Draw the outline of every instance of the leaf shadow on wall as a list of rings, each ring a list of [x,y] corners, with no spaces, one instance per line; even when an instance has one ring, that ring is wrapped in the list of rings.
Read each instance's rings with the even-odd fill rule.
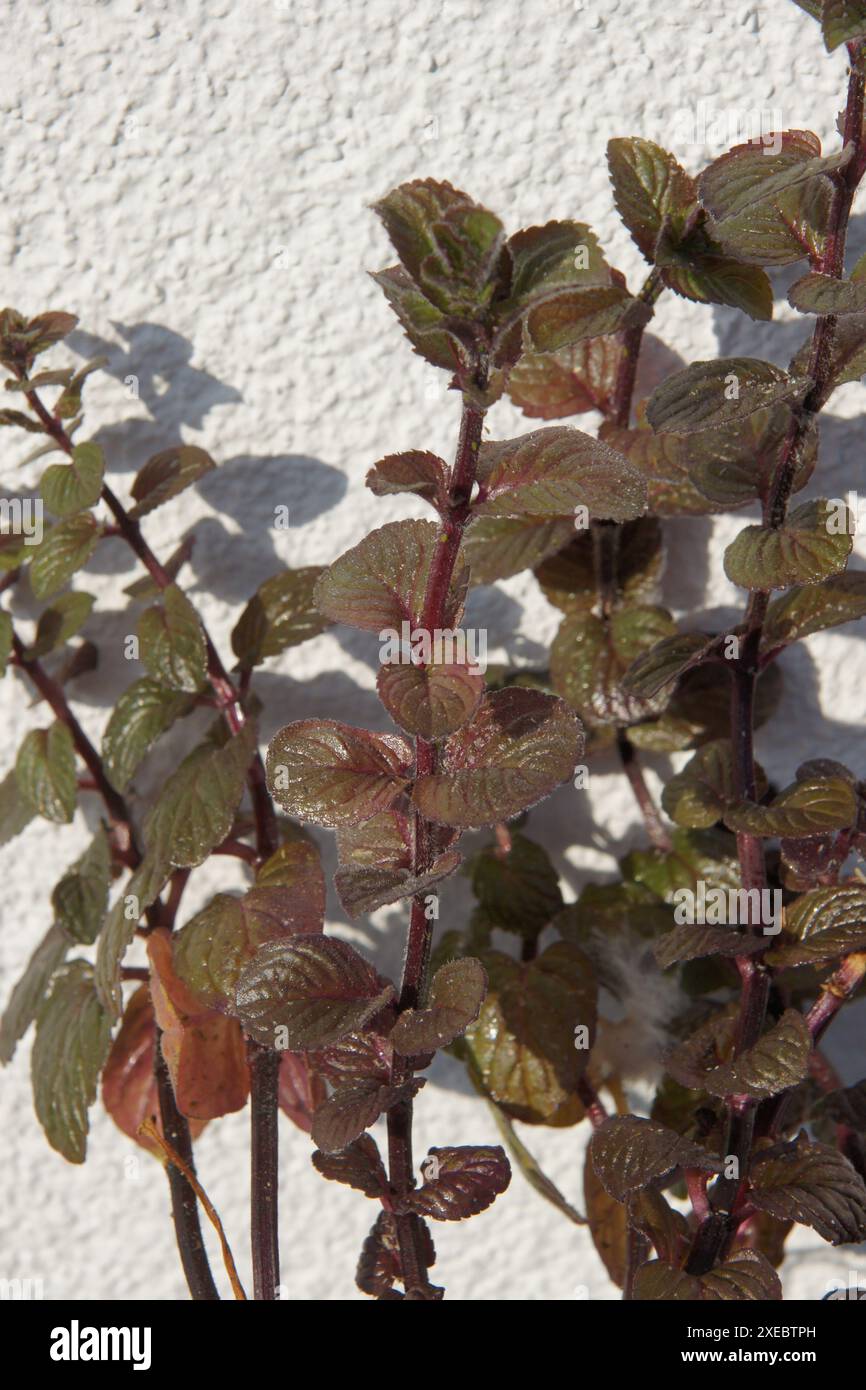
[[[288,453],[268,455],[240,454],[225,459],[213,448],[217,469],[199,481],[195,489],[214,509],[229,518],[238,529],[229,531],[216,517],[197,522],[191,566],[201,585],[222,600],[234,603],[246,601],[259,583],[285,565],[274,547],[276,507],[288,507],[289,528],[302,527],[336,506],[346,491],[346,476],[338,469],[312,456]],[[121,344],[79,330],[69,336],[69,346],[86,357],[107,356],[106,373],[136,393],[136,411],[143,403],[150,417],[131,416],[98,429],[92,437],[104,449],[109,475],[136,471],[155,453],[185,441],[183,430],[202,430],[212,409],[242,402],[242,392],[193,364],[194,346],[186,337],[154,322],[114,323]],[[120,543],[101,547],[90,568],[101,573],[124,573],[136,565],[127,547]]]

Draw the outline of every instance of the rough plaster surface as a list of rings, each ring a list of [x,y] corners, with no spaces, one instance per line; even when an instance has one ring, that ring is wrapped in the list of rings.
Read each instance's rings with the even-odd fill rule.
[[[239,605],[275,567],[328,561],[375,526],[412,510],[402,498],[378,502],[363,486],[364,471],[381,454],[413,446],[451,450],[458,404],[407,347],[367,271],[392,259],[368,203],[400,180],[429,174],[451,180],[499,211],[511,229],[563,215],[589,220],[632,283],[642,274],[639,255],[613,215],[602,153],[609,135],[642,134],[669,144],[694,171],[755,125],[812,128],[830,141],[844,83],[843,58],[826,58],[815,25],[790,2],[660,5],[651,0],[480,0],[264,3],[19,0],[6,7],[0,55],[4,197],[0,225],[6,300],[29,312],[64,307],[80,314],[77,353],[108,352],[111,365],[89,388],[88,431],[104,445],[122,493],[148,454],[180,438],[211,449],[220,472],[145,523],[149,539],[165,555],[193,523],[199,540],[185,579],[223,651]],[[47,1297],[181,1299],[185,1292],[171,1238],[164,1177],[97,1113],[86,1167],[73,1169],[47,1148],[30,1109],[26,1045],[2,1080],[5,1183],[1,1276],[43,1278]],[[516,1178],[508,1195],[468,1227],[440,1225],[436,1232],[441,1274],[455,1299],[609,1299],[615,1296],[583,1230],[572,1227]],[[803,751],[862,763],[861,727],[866,663],[860,638],[847,628],[789,654],[779,728],[760,736],[759,755],[772,776],[786,781]],[[307,1138],[286,1124],[282,1132],[284,1282],[290,1299],[353,1299],[353,1263],[372,1211],[356,1193],[324,1182],[310,1169]],[[318,714],[384,726],[372,689],[375,642],[340,631],[285,654],[261,677],[266,736],[289,718]],[[589,796],[561,791],[533,819],[555,848],[567,898],[640,838],[632,806],[612,765],[600,765]],[[40,822],[1,855],[3,995],[47,925],[48,860],[72,861],[87,834],[83,817],[60,831]],[[731,313],[663,299],[653,330],[689,359],[744,351],[785,361],[804,333],[783,301],[789,273],[778,277],[780,325],[755,326]],[[672,523],[664,601],[731,619],[741,600],[721,573],[719,547],[740,521]],[[492,657],[531,660],[556,629],[556,616],[525,577],[474,597],[471,621],[489,628]],[[248,1283],[246,1119],[236,1116],[209,1128],[198,1145],[201,1176],[220,1209]],[[418,1106],[418,1145],[496,1140],[494,1126],[452,1062],[441,1058]],[[119,653],[129,621],[108,602],[88,629],[110,648],[102,676],[77,683],[83,723],[96,736],[130,671]],[[840,390],[822,436],[825,496],[855,482],[862,386]],[[783,1273],[788,1297],[819,1298],[831,1277],[866,1266],[864,1251],[834,1251],[804,1231],[793,1243]],[[577,1204],[581,1129],[526,1134],[553,1178]],[[3,690],[3,772],[37,713],[8,682]],[[385,911],[355,933],[391,969],[399,967],[400,913]],[[128,556],[112,541],[87,574],[87,588],[108,595],[132,579]],[[832,1050],[848,1081],[862,1075],[862,1015],[847,1020]],[[4,489],[26,491],[35,474],[16,471],[18,442],[5,440]],[[495,435],[530,428],[506,403],[491,413]],[[232,877],[224,868],[193,887],[191,907]],[[461,909],[460,885],[447,890],[442,918]],[[274,506],[289,505],[291,529],[273,529]],[[169,749],[148,770],[153,785],[173,762]],[[863,251],[865,218],[853,226],[853,250]],[[702,556],[711,530],[717,544],[709,567]],[[348,929],[332,896],[330,925]]]

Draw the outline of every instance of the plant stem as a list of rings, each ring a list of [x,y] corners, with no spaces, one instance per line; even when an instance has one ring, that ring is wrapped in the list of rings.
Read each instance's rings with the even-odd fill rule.
[[[278,1228],[278,1112],[277,1095],[280,1060],[278,1052],[248,1040],[248,1052],[251,1080],[251,1180],[252,1202],[251,1212],[254,1300],[272,1301],[277,1299],[280,1274]]]
[[[451,472],[446,504],[442,511],[442,533],[431,564],[422,611],[421,625],[431,636],[448,626],[448,599],[463,532],[470,513],[470,498],[474,483],[485,410],[464,396],[457,452]],[[389,1166],[389,1179],[397,1211],[395,1216],[403,1282],[407,1296],[430,1299],[436,1297],[430,1284],[417,1221],[411,1213],[400,1213],[400,1207],[415,1184],[412,1147],[412,1100],[407,1100],[389,1109],[387,1121]],[[399,998],[399,1011],[420,1006],[425,997],[434,922],[428,915],[424,896],[412,899],[407,945]],[[429,825],[416,810],[413,814],[414,825],[412,867],[415,874],[427,871],[432,860]],[[428,775],[436,770],[436,746],[418,737],[416,741],[416,776]],[[414,1073],[414,1059],[395,1056],[391,1068],[391,1085],[403,1085]],[[483,391],[486,381],[479,368],[473,383]]]
[[[756,1125],[756,1106],[747,1096],[727,1097],[728,1119],[725,1155],[738,1158],[738,1178],[719,1178],[712,1192],[712,1211],[699,1226],[687,1265],[688,1272],[699,1275],[713,1268],[723,1258],[740,1218],[732,1214],[748,1171]],[[812,337],[808,374],[814,382],[799,409],[794,409],[764,508],[764,525],[778,530],[784,523],[801,452],[815,415],[821,410],[833,388],[832,351],[837,319],[826,316],[819,318]],[[815,268],[837,279],[843,275],[847,228],[854,194],[866,168],[866,147],[863,136],[864,102],[863,50],[861,45],[848,45],[851,58],[843,139],[855,149],[849,164],[835,176],[824,250]],[[742,649],[732,669],[732,750],[736,796],[754,802],[756,793],[753,741],[755,687],[759,668],[759,652],[769,593],[755,590],[749,600]],[[755,1045],[763,1030],[771,981],[768,969],[750,957],[738,957],[736,961],[743,983],[733,1054],[735,1058]],[[742,888],[761,890],[767,882],[764,853],[761,838],[739,833],[737,840]],[[816,1005],[819,1029],[832,1017],[838,1007],[828,991]],[[777,1116],[783,1112],[784,1098],[776,1108]],[[750,935],[758,924],[749,922]]]
[[[190,1292],[194,1301],[218,1301],[219,1297],[210,1268],[202,1237],[196,1193],[184,1174],[170,1163],[166,1167],[170,1190],[172,1210],[178,1249]],[[195,1171],[189,1127],[177,1109],[173,1089],[161,1048],[161,1032],[157,1028],[155,1054],[155,1071],[163,1132],[174,1150],[178,1153],[191,1172]]]
[[[643,771],[635,750],[624,728],[618,728],[616,732],[617,747],[623,769],[634,794],[636,802],[642,814],[647,835],[654,847],[664,852],[669,852],[672,847],[672,842],[650,791],[646,783]]]

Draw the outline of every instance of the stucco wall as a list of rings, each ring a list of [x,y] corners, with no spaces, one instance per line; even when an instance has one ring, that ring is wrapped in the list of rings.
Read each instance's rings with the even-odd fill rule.
[[[413,510],[402,498],[379,502],[362,486],[365,469],[382,454],[413,446],[451,451],[459,404],[409,349],[367,272],[392,259],[369,202],[410,176],[446,177],[498,211],[512,230],[561,215],[589,220],[632,283],[642,274],[639,254],[613,214],[603,155],[608,136],[640,133],[670,145],[693,171],[749,131],[744,125],[811,128],[830,141],[844,86],[844,58],[825,56],[815,24],[788,0],[708,5],[702,0],[441,0],[308,1],[17,1],[6,7],[0,51],[3,187],[0,226],[6,300],[27,311],[68,308],[82,319],[71,345],[84,356],[106,350],[111,365],[88,389],[89,432],[103,444],[122,493],[148,454],[180,438],[209,448],[221,470],[145,523],[148,536],[164,556],[194,521],[199,542],[184,578],[223,650],[240,603],[279,565],[329,561],[373,527]],[[47,1148],[31,1111],[25,1045],[0,1084],[5,1172],[0,1276],[42,1278],[49,1298],[182,1298],[163,1175],[97,1112],[86,1166],[74,1169]],[[544,1204],[517,1176],[508,1195],[468,1226],[438,1225],[439,1269],[454,1299],[614,1298],[588,1237]],[[779,727],[760,735],[759,755],[771,775],[785,782],[806,751],[863,765],[861,730],[866,661],[860,636],[848,627],[789,654]],[[308,1139],[285,1123],[282,1133],[284,1283],[291,1299],[354,1298],[353,1263],[373,1213],[369,1203],[311,1171]],[[342,630],[284,654],[259,681],[268,709],[263,735],[290,719],[315,714],[385,724],[372,692],[376,642]],[[588,873],[611,873],[614,856],[640,837],[633,806],[612,764],[600,764],[588,797],[561,791],[532,820],[555,848],[569,899]],[[82,816],[68,829],[38,824],[1,854],[3,996],[48,924],[49,860],[72,861],[86,839]],[[795,272],[777,276],[780,325],[758,327],[732,313],[663,299],[653,330],[688,359],[747,351],[785,362],[804,332],[783,296]],[[730,618],[742,600],[721,573],[719,546],[741,522],[671,524],[665,602]],[[530,660],[555,631],[557,615],[523,577],[473,598],[472,621],[489,629],[492,655]],[[248,1283],[246,1117],[214,1124],[198,1144],[201,1177],[219,1208]],[[417,1108],[418,1153],[430,1143],[496,1141],[494,1127],[452,1061],[440,1060]],[[77,683],[83,721],[95,735],[129,672],[120,647],[129,622],[113,599],[86,630],[109,646],[103,674]],[[862,386],[847,386],[836,395],[824,431],[824,491],[856,485]],[[819,1298],[829,1277],[866,1262],[799,1233],[783,1271],[788,1296]],[[578,1206],[583,1128],[526,1134],[550,1173]],[[15,679],[1,689],[4,772],[24,732],[40,719]],[[86,576],[89,590],[112,595],[133,576],[121,545],[110,542]],[[386,911],[357,933],[391,969],[399,965],[400,915]],[[858,1062],[856,1018],[846,1019],[831,1050],[849,1082],[863,1074],[861,1012]],[[26,488],[35,472],[16,472],[21,445],[4,437],[4,488]],[[506,402],[491,412],[491,433],[505,436],[529,427]],[[193,907],[232,871],[195,881]],[[442,918],[461,909],[460,885],[447,890]],[[289,505],[291,529],[273,529],[274,506]],[[866,244],[862,214],[853,225],[854,250]],[[716,544],[709,566],[701,558],[710,531]],[[332,893],[329,922],[345,923]],[[134,400],[123,381],[132,375],[141,388]]]

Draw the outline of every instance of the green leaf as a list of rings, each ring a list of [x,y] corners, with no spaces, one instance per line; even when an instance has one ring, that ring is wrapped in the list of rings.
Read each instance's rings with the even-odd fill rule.
[[[90,559],[101,533],[99,525],[90,512],[84,512],[57,523],[47,532],[38,546],[34,547],[30,568],[30,584],[35,597],[39,599],[49,597],[63,587],[77,570],[81,569]]]
[[[317,609],[314,595],[316,585],[324,570],[320,565],[296,569],[287,569],[265,581],[250,600],[232,632],[232,647],[241,667],[248,668],[320,634],[328,628],[329,622]]]
[[[41,658],[67,642],[80,628],[90,615],[95,602],[94,595],[81,591],[74,591],[59,596],[54,602],[40,614],[34,641],[28,653],[29,658]]]
[[[773,288],[763,269],[719,254],[721,248],[707,237],[704,229],[698,229],[679,245],[673,245],[667,232],[662,234],[656,254],[657,263],[661,266],[663,282],[681,296],[694,302],[720,304],[740,309],[757,321],[769,321],[773,315]]]
[[[647,418],[654,430],[685,434],[718,427],[743,419],[780,401],[793,400],[805,394],[809,380],[790,376],[779,367],[759,359],[739,357],[697,362],[669,377],[655,390],[647,406]]]
[[[51,898],[56,923],[72,940],[82,944],[90,944],[96,940],[106,910],[111,879],[111,864],[110,849],[105,829],[101,826],[87,849],[59,880],[52,891]]]
[[[402,267],[396,266],[371,275],[373,280],[381,287],[390,305],[400,322],[415,352],[436,367],[455,372],[461,364],[463,353],[459,339],[448,331],[446,315],[434,305],[419,291],[406,271]]]
[[[490,584],[535,566],[567,545],[574,533],[574,526],[572,517],[551,519],[531,516],[515,517],[485,517],[473,520],[464,536],[463,552],[470,568],[470,576],[472,584]]]
[[[407,493],[418,496],[435,505],[443,502],[447,492],[449,472],[447,464],[438,456],[430,452],[413,450],[384,457],[368,471],[365,481],[368,488],[377,496],[384,496]]]
[[[428,871],[417,874],[407,867],[355,865],[338,869],[333,879],[340,902],[349,916],[353,917],[372,912],[381,907],[409,897],[424,895],[441,880],[453,874],[460,865],[461,857],[457,851],[450,851],[436,858]]]
[[[480,497],[473,510],[476,516],[563,516],[584,505],[591,517],[627,521],[641,514],[646,509],[646,489],[641,475],[610,447],[576,429],[555,425],[515,439],[482,444],[479,454]]]
[[[530,347],[537,352],[556,352],[581,340],[645,325],[652,315],[652,309],[641,300],[635,298],[621,284],[612,284],[582,289],[565,289],[538,304],[530,310],[525,324]]]
[[[573,1091],[587,1064],[596,1026],[596,986],[589,960],[577,947],[565,942],[557,942],[525,965],[498,951],[483,951],[479,957],[488,977],[488,991],[477,1021],[469,1027],[459,1048],[469,1056],[485,1093],[515,1119],[542,1124],[574,1124],[584,1113]],[[577,1030],[586,1028],[585,1039]]]
[[[854,152],[849,148],[828,156],[822,156],[820,141],[812,132],[795,130],[774,134],[772,140],[779,146],[777,154],[773,152],[769,137],[735,146],[710,164],[699,177],[698,188],[701,202],[712,218],[712,233],[725,240],[725,221],[744,214],[822,175],[832,174],[845,167]]]
[[[613,612],[607,622],[591,613],[567,617],[562,624],[551,648],[550,666],[553,688],[585,717],[593,722],[620,726],[636,722],[661,709],[667,698],[654,702],[623,684],[624,676],[639,655],[676,633],[676,625],[667,610],[657,607],[627,607]]]
[[[148,814],[144,828],[145,844],[158,863],[182,867],[195,867],[208,857],[212,849],[228,836],[243,791],[246,774],[255,750],[255,727],[248,722],[242,730],[220,746],[203,745],[195,749],[166,781],[156,804]]]
[[[796,1084],[806,1076],[812,1049],[812,1038],[806,1021],[796,1009],[787,1009],[778,1022],[753,1046],[731,1060],[707,1068],[688,1051],[688,1045],[679,1048],[668,1057],[667,1068],[671,1075],[682,1084],[703,1090],[718,1097],[734,1094],[763,1099],[776,1095]]]
[[[783,589],[795,584],[818,582],[844,570],[852,545],[852,536],[846,531],[833,530],[838,516],[833,504],[820,499],[806,502],[791,512],[781,527],[754,525],[744,528],[725,551],[724,566],[727,576],[741,587],[754,590]]]
[[[487,989],[487,979],[482,963],[471,957],[464,957],[445,964],[436,971],[430,987],[429,998],[424,1007],[402,1010],[389,1036],[389,1041],[398,1054],[412,1057],[432,1052],[453,1042],[477,1019]]]
[[[802,895],[786,908],[783,933],[767,957],[771,965],[784,967],[822,963],[850,953],[866,950],[866,886],[850,881],[835,887],[819,888]]]
[[[819,1143],[798,1143],[796,1147],[782,1155],[762,1160],[759,1154],[751,1167],[749,1200],[754,1206],[781,1219],[791,1219],[802,1225],[808,1225],[833,1244],[856,1243],[866,1238],[866,1188],[862,1179],[845,1157],[835,1149]]]
[[[506,389],[513,403],[530,418],[554,419],[595,410],[607,414],[611,407],[615,385],[619,348],[615,338],[603,337],[583,339],[554,353],[533,353],[525,350],[508,376]]]
[[[767,939],[759,936],[748,936],[732,927],[704,926],[682,923],[653,942],[653,951],[660,969],[665,970],[678,963],[714,956],[732,957],[752,955],[767,948]]]
[[[373,966],[345,942],[334,938],[311,935],[266,943],[239,973],[235,1008],[246,1031],[264,1046],[305,1052],[329,1045],[360,1029],[394,997],[393,986],[381,982]]]
[[[822,273],[810,272],[794,283],[788,291],[788,299],[792,306],[803,313],[819,315],[848,315],[866,312],[866,283],[840,279]]]
[[[580,723],[564,702],[527,688],[511,687],[486,696],[473,720],[444,743],[437,773],[418,777],[412,793],[416,806],[429,821],[461,828],[477,827],[513,817],[547,795],[572,775],[584,747]]]
[[[81,1163],[85,1160],[89,1108],[96,1097],[98,1077],[106,1058],[110,1043],[110,1024],[95,991],[91,965],[77,959],[55,974],[51,992],[39,1009],[31,1066],[35,1110],[50,1144],[70,1162]]]
[[[387,1176],[375,1141],[369,1134],[364,1134],[337,1153],[327,1153],[317,1150],[312,1154],[312,1165],[326,1178],[343,1183],[362,1192],[372,1198],[377,1198],[387,1191]]]
[[[124,791],[145,755],[162,733],[191,707],[189,697],[174,692],[150,677],[144,677],[127,688],[120,697],[110,716],[102,738],[102,755],[107,778],[118,791]]]
[[[377,1079],[363,1079],[340,1086],[317,1108],[312,1123],[311,1138],[324,1154],[335,1154],[347,1149],[360,1138],[379,1116],[394,1106],[411,1098],[424,1083],[422,1078],[414,1078],[412,1083],[399,1086],[382,1085]]]
[[[780,266],[794,263],[805,258],[817,263],[825,251],[832,192],[832,181],[824,174],[820,173],[790,188],[784,189],[751,204],[741,213],[710,221],[708,225],[713,238],[721,248],[742,262],[766,266]],[[790,135],[775,134],[772,140],[790,148]]]
[[[56,721],[47,729],[32,729],[25,737],[18,752],[15,769],[18,787],[22,796],[36,813],[48,820],[60,823],[70,823],[75,812],[77,789],[74,745],[71,734],[65,724]]]
[[[174,965],[178,976],[208,1007],[222,1011],[233,1005],[239,973],[260,947],[271,940],[322,932],[325,906],[325,885],[318,851],[311,842],[300,840],[285,844],[260,868],[255,885],[241,897],[226,893],[217,894],[205,908],[188,921],[174,939]]]
[[[662,805],[667,814],[678,824],[687,828],[707,828],[719,820],[730,802],[735,799],[734,774],[730,739],[711,740],[703,745],[684,768],[669,780],[662,793]],[[757,795],[762,798],[768,786],[762,769],[756,764]]]
[[[437,741],[460,728],[472,717],[485,690],[484,677],[471,667],[455,663],[431,664],[423,667],[408,663],[383,665],[380,669],[377,680],[377,689],[383,705],[394,721],[407,732],[429,741]]]
[[[695,440],[701,440],[701,435],[687,437],[669,433],[656,434],[644,423],[638,428],[623,429],[604,421],[599,429],[600,438],[624,455],[646,480],[650,510],[659,516],[705,515],[724,509],[717,504],[711,503],[690,478],[690,467],[695,448]]]
[[[740,878],[735,841],[731,835],[719,830],[692,830],[676,829],[672,835],[672,848],[670,852],[657,850],[633,851],[622,859],[621,866],[624,877],[646,886],[667,902],[675,902],[676,891],[685,888],[695,892],[699,882],[704,881],[706,888],[740,889]]]
[[[822,30],[827,51],[831,52],[844,43],[860,40],[866,36],[866,3],[862,0],[823,0],[821,16]]]
[[[63,962],[71,944],[69,939],[57,925],[52,925],[32,954],[23,974],[13,989],[0,1023],[0,1063],[6,1065],[11,1061],[18,1043],[34,1021],[54,975]]]
[[[824,778],[818,777],[796,782],[784,790],[766,807],[746,802],[729,805],[725,812],[725,823],[733,830],[764,837],[782,836],[795,838],[818,835],[852,826],[856,821],[858,812],[856,795],[850,783],[840,778]]]
[[[793,417],[787,406],[780,405],[766,411],[759,411],[723,430],[710,430],[689,437],[689,475],[696,488],[710,501],[724,508],[741,506],[757,498],[768,499]],[[818,430],[814,422],[803,427],[794,462],[793,492],[799,491],[809,480],[814,470],[818,449]]]
[[[40,481],[40,489],[45,505],[50,512],[59,517],[69,517],[95,505],[101,494],[105,467],[103,454],[99,445],[91,442],[77,445],[73,448],[71,459],[68,463],[48,466]]]
[[[29,801],[21,794],[15,768],[12,768],[0,781],[0,846],[6,845],[26,828],[33,819],[36,813]]]
[[[710,1172],[718,1172],[721,1166],[718,1159],[700,1147],[654,1121],[633,1116],[616,1116],[608,1119],[593,1132],[589,1147],[589,1155],[596,1173],[609,1195],[624,1203],[630,1194],[660,1179],[666,1179],[678,1168],[696,1168]]]
[[[613,533],[616,542],[612,583],[616,602],[638,604],[653,600],[661,578],[664,559],[661,529],[657,517],[645,517],[625,524]],[[590,530],[577,533],[565,548],[542,562],[534,572],[546,600],[567,614],[583,613],[591,610],[599,600],[593,555],[594,541]]]
[[[196,446],[177,445],[158,453],[149,459],[138,472],[132,484],[131,492],[136,504],[129,513],[132,518],[139,519],[182,492],[216,467],[214,460],[206,451]]]
[[[638,1301],[776,1301],[783,1299],[781,1282],[765,1256],[755,1249],[743,1249],[730,1254],[723,1263],[699,1278],[662,1260],[651,1260],[638,1270],[634,1287],[634,1298]]]
[[[431,563],[439,545],[440,529],[435,523],[417,520],[405,520],[388,524],[370,533],[357,545],[338,558],[321,576],[315,589],[315,600],[320,612],[333,621],[376,632],[389,628],[399,633],[404,620],[416,627],[420,625]],[[445,613],[445,626],[450,628],[459,622],[468,578],[466,567],[458,559]]]
[[[399,736],[372,733],[330,720],[304,720],[288,725],[273,738],[267,757],[268,784],[279,805],[303,821],[334,827],[359,823],[388,808],[406,786],[413,755],[410,746]]]
[[[699,664],[715,645],[717,639],[702,633],[678,633],[664,638],[636,657],[625,673],[622,679],[623,688],[645,699],[651,699]]]
[[[374,205],[405,269],[423,294],[440,309],[450,314],[473,316],[488,303],[496,287],[496,273],[504,240],[504,231],[497,217],[449,184],[428,179],[410,181],[393,190]]]
[[[207,679],[207,652],[204,631],[194,607],[178,587],[173,584],[163,591],[162,603],[153,605],[142,613],[138,625],[141,660],[153,678],[173,690],[196,693]]]
[[[792,588],[769,604],[762,633],[762,651],[768,651],[789,644],[817,632],[866,616],[866,574],[859,572],[846,572],[831,577],[818,584]]]
[[[471,877],[473,892],[491,925],[534,941],[563,906],[557,873],[545,848],[516,831],[511,836],[510,848],[506,851],[495,844],[486,847],[474,855],[467,868]]]
[[[663,227],[667,224],[676,238],[681,232],[698,199],[695,183],[671,154],[650,141],[634,137],[613,139],[608,142],[607,159],[617,211],[647,260],[653,263],[656,244]]]
[[[429,1175],[421,1188],[411,1190],[409,1199],[412,1209],[424,1216],[438,1220],[461,1220],[485,1210],[509,1185],[511,1174],[510,1165],[503,1149],[499,1145],[431,1148],[422,1166],[422,1172]]]
[[[518,231],[507,243],[512,265],[510,293],[506,304],[497,306],[497,318],[511,318],[515,309],[523,310],[561,288],[570,287],[588,288],[610,284],[611,273],[595,235],[587,224],[564,219]]]

